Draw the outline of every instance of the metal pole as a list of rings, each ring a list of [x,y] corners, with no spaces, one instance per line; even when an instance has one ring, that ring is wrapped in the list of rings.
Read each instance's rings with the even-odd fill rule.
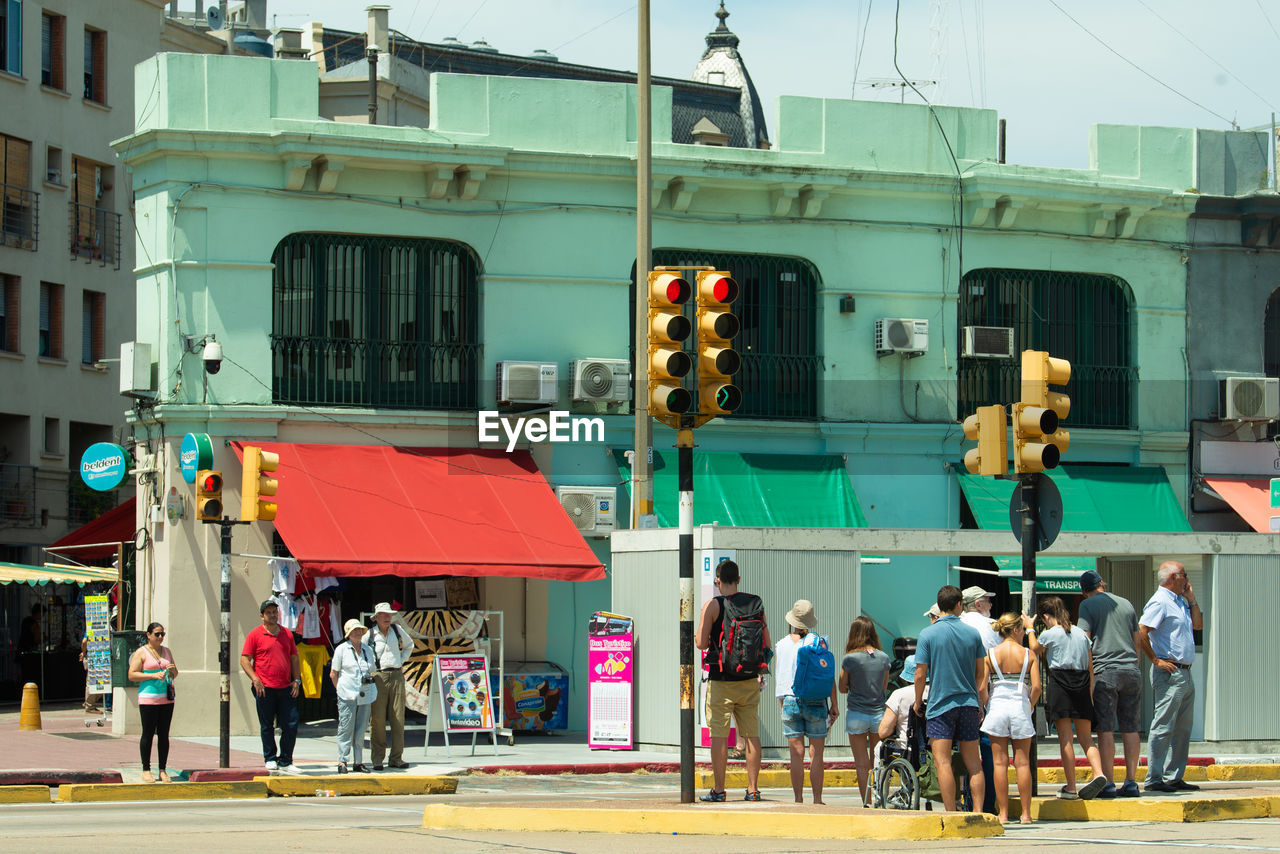
[[[1020,476],[1021,513],[1022,533],[1021,539],[1022,555],[1022,595],[1024,614],[1035,617],[1035,593],[1037,540],[1039,535],[1037,528],[1038,520],[1038,504],[1036,488],[1039,475],[1032,474]],[[1038,754],[1037,747],[1038,737],[1033,737],[1030,746],[1030,759],[1032,779],[1032,796],[1038,795]],[[1073,773],[1075,769],[1064,769],[1064,773]]]
[[[368,108],[370,125],[377,125],[377,74],[378,50],[371,46],[366,52],[369,67],[368,82],[369,101]]]
[[[679,579],[680,601],[679,675],[680,681],[680,733],[681,803],[693,803],[695,799],[694,770],[694,644],[693,613],[694,609],[693,556],[693,455],[694,435],[692,429],[684,428],[677,431],[679,508]]]
[[[639,528],[641,516],[652,514],[651,452],[652,426],[648,412],[648,356],[646,348],[648,321],[647,293],[640,287],[652,265],[651,218],[652,166],[649,0],[638,0],[637,146],[637,215],[635,297],[634,424],[634,444],[632,512],[631,528]]]
[[[232,521],[224,517],[220,524],[220,558],[221,580],[220,623],[220,640],[219,655],[220,673],[219,768],[229,768],[230,708],[230,640],[229,628],[230,614],[230,570]]]

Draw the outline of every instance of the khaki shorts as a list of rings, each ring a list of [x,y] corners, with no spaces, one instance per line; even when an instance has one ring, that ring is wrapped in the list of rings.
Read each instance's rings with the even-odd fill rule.
[[[712,680],[708,684],[705,717],[712,738],[728,738],[731,723],[731,718],[735,720],[739,737],[755,739],[759,737],[759,721],[758,712],[761,692],[757,678],[735,681]]]

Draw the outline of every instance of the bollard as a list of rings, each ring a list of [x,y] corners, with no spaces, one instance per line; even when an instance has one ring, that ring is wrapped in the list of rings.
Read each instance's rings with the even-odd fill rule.
[[[19,731],[41,731],[42,727],[39,704],[39,689],[35,683],[26,683],[23,688],[19,722]]]

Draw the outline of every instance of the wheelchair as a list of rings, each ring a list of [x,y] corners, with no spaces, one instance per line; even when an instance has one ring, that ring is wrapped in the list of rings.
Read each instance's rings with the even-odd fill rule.
[[[925,810],[931,811],[933,801],[922,791],[921,776],[929,750],[925,736],[924,719],[911,710],[909,714],[906,745],[893,741],[882,741],[879,747],[879,760],[874,769],[872,784],[872,807],[880,809],[919,810],[923,801]],[[972,809],[973,801],[968,774],[958,767],[958,752],[953,752],[953,767],[956,779],[958,809],[968,811]]]

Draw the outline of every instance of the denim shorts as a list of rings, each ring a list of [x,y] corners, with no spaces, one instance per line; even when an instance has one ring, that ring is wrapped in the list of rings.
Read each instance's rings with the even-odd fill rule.
[[[980,737],[980,710],[975,706],[962,706],[951,708],[935,717],[928,717],[926,724],[926,736],[930,739],[941,739],[956,742],[978,741]]]
[[[877,733],[883,715],[883,711],[873,715],[858,712],[851,710],[846,710],[845,717],[845,732],[850,735],[873,734]]]
[[[787,696],[783,700],[781,717],[784,737],[789,739],[805,736],[812,738],[825,738],[828,732],[828,713],[826,700],[812,701],[799,701],[793,696]]]

